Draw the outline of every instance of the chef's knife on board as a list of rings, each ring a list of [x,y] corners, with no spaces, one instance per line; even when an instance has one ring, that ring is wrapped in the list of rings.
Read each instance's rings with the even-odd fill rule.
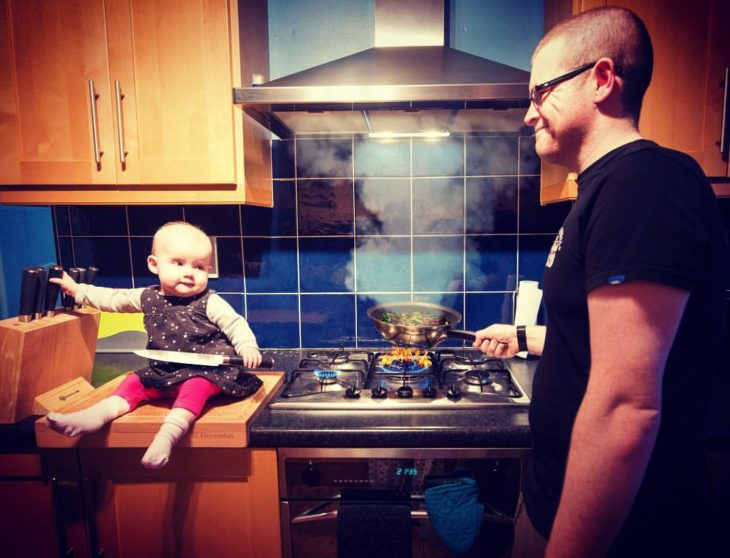
[[[50,282],[50,279],[55,278],[61,278],[63,274],[63,267],[59,265],[52,265],[48,270],[48,281],[46,286],[45,309],[46,316],[51,317],[55,316],[56,305],[60,289],[60,285]]]
[[[18,320],[21,322],[28,322],[33,319],[36,296],[36,292],[39,280],[39,273],[37,268],[24,268],[22,275]]]
[[[202,366],[220,366],[225,365],[244,366],[243,358],[239,356],[220,355],[173,351],[155,350],[137,350],[132,351],[139,356],[152,360]],[[262,361],[258,368],[269,368],[273,367],[275,361],[270,357],[263,357]]]

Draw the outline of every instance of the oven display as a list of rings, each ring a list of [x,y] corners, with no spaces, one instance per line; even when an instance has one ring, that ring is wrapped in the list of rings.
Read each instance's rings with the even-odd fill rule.
[[[398,467],[396,470],[396,476],[416,477],[418,474],[418,469],[410,467],[411,468],[405,467]]]

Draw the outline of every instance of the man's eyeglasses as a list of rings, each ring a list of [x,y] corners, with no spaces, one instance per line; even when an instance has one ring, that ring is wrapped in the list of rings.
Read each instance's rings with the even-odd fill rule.
[[[567,81],[592,68],[598,62],[595,61],[578,67],[564,74],[543,83],[537,84],[529,92],[530,100],[534,106],[539,107],[542,103],[544,93],[551,88],[563,82]],[[617,73],[620,73],[617,67],[616,69]]]

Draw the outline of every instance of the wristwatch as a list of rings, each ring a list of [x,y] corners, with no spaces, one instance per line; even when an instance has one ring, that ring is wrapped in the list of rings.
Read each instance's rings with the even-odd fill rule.
[[[519,352],[528,352],[528,348],[526,332],[526,325],[516,325],[516,335],[518,344],[518,348]]]

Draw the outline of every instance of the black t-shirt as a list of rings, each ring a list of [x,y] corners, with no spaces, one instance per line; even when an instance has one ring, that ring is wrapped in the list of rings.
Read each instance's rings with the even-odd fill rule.
[[[579,194],[550,251],[544,274],[544,297],[547,314],[547,331],[544,351],[535,376],[530,416],[533,445],[532,457],[526,469],[523,486],[528,515],[538,531],[548,538],[559,502],[573,422],[586,389],[591,364],[587,294],[599,286],[636,280],[649,281],[689,291],[688,302],[666,366],[663,385],[661,426],[644,480],[631,512],[613,548],[615,555],[632,555],[658,536],[674,541],[676,533],[667,536],[675,519],[685,521],[690,516],[701,516],[695,501],[701,496],[703,416],[708,376],[720,346],[726,258],[726,239],[719,208],[707,179],[691,157],[640,139],[608,153],[578,176]]]

